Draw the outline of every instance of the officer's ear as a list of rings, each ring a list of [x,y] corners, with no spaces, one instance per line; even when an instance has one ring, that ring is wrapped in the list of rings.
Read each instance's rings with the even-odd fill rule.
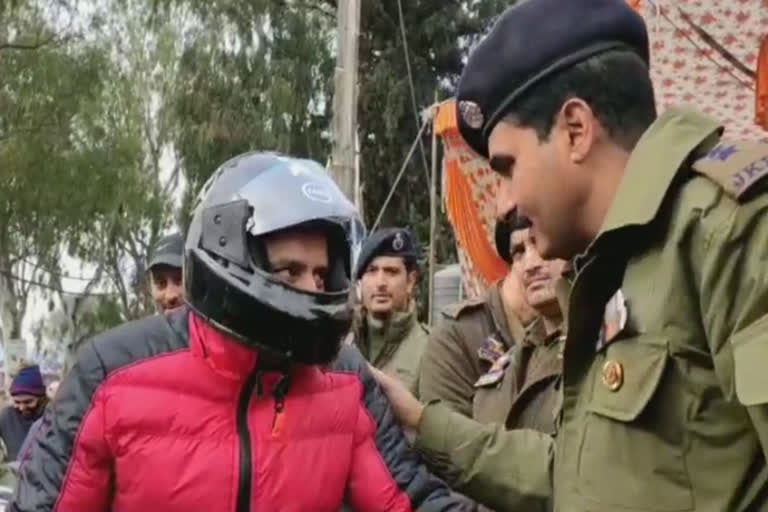
[[[557,116],[553,129],[558,131],[558,141],[566,152],[569,161],[574,164],[582,164],[593,148],[597,137],[601,131],[600,123],[589,104],[580,98],[570,98],[564,102]]]

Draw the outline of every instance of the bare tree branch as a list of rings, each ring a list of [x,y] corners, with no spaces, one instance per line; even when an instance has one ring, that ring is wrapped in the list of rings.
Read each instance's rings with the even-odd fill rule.
[[[31,51],[38,50],[50,45],[56,45],[63,44],[75,37],[71,34],[63,37],[58,37],[55,33],[43,39],[39,33],[33,42],[14,42],[8,41],[0,42],[0,51],[5,50]]]

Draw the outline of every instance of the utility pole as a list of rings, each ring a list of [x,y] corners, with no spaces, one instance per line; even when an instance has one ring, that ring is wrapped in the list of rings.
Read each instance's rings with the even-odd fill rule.
[[[434,102],[429,112],[432,126],[431,166],[430,181],[430,218],[429,241],[428,268],[428,292],[429,298],[428,321],[428,325],[433,325],[433,320],[434,281],[436,262],[436,248],[437,204],[438,204],[437,195],[438,163],[438,144],[437,133],[435,127],[435,119],[439,108],[438,104],[439,92],[436,88],[434,96]]]
[[[335,90],[333,105],[333,148],[331,160],[331,175],[344,194],[357,205],[358,201],[355,172],[356,166],[357,103],[358,93],[358,42],[360,18],[360,0],[338,0],[337,24],[337,61],[334,80]]]

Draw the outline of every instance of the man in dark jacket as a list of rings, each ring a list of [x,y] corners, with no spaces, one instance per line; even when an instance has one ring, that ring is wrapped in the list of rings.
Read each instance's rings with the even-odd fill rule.
[[[214,489],[232,488],[232,475],[236,475],[236,506],[232,492],[220,495],[222,509],[244,511],[266,503],[284,490],[284,481],[264,476],[274,474],[276,458],[264,459],[264,452],[305,442],[296,434],[313,427],[321,437],[339,427],[334,422],[306,423],[297,407],[308,400],[296,378],[296,395],[291,388],[295,375],[291,368],[280,370],[283,357],[311,363],[319,357],[333,357],[340,343],[345,314],[349,314],[343,262],[349,255],[328,231],[328,263],[316,272],[298,261],[277,261],[259,237],[276,236],[288,226],[304,225],[303,219],[316,219],[347,227],[336,212],[322,209],[341,194],[318,174],[318,166],[273,155],[245,155],[222,166],[206,189],[206,199],[199,206],[188,235],[185,271],[187,299],[193,309],[149,318],[106,334],[86,345],[64,382],[33,448],[29,463],[23,466],[13,511],[68,510],[68,505],[88,503],[88,510],[102,510],[111,505],[131,503],[121,510],[133,510],[146,501],[167,511],[179,510],[194,497],[200,497],[197,507],[208,502]],[[376,422],[375,448],[379,453],[369,469],[378,469],[382,459],[395,484],[418,510],[461,510],[442,482],[430,476],[410,449],[382,394],[366,370],[359,352],[346,346],[331,365],[332,379],[348,381],[352,375],[360,384],[360,399]],[[244,349],[204,342],[192,346],[195,325],[202,322],[248,347],[259,348],[257,365],[232,401],[231,384],[208,373],[240,366]],[[164,443],[163,457],[180,461],[179,446],[185,445],[184,471],[176,471],[180,462],[165,466],[153,456],[159,438],[171,435],[178,441]],[[267,204],[272,190],[280,190],[283,204],[293,198],[296,208],[274,209]],[[161,400],[167,393],[166,411],[159,415],[145,414],[146,402]],[[152,472],[156,483],[147,483],[143,475],[118,470],[138,466]],[[292,481],[314,468],[296,465],[287,475]],[[257,435],[266,415],[273,415],[272,431]],[[322,283],[320,292],[307,292],[299,281]],[[124,396],[142,388],[144,400],[127,400]],[[350,448],[342,440],[333,455],[344,454]],[[371,491],[365,485],[348,489],[351,494]],[[319,481],[309,479],[304,493],[311,493]],[[183,367],[178,373],[168,372],[168,361]],[[291,447],[292,453],[301,445],[316,451],[315,442]],[[204,435],[192,435],[202,424],[207,426]],[[307,510],[289,500],[287,509]],[[214,463],[200,466],[201,457],[215,459]],[[163,476],[150,469],[148,462],[165,471]],[[328,474],[319,480],[338,480],[338,475]],[[162,478],[171,479],[170,485],[157,485]],[[307,324],[305,313],[313,315],[314,321]],[[238,390],[240,375],[232,375]],[[280,466],[290,468],[290,456]],[[265,209],[278,215],[264,217]],[[332,344],[319,346],[316,338]]]
[[[148,274],[150,282],[150,290],[157,307],[161,312],[166,313],[180,307],[184,304],[184,291],[182,281],[182,267],[183,261],[184,239],[181,233],[173,233],[161,238],[152,248],[148,268]]]
[[[0,436],[5,444],[7,451],[7,457],[9,461],[15,461],[22,445],[32,425],[42,414],[46,404],[46,390],[39,367],[35,364],[21,369],[12,382],[10,393],[13,403],[0,412]]]

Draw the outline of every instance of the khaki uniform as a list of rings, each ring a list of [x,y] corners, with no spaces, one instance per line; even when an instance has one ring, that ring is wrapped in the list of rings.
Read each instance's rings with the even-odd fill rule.
[[[354,331],[354,341],[367,360],[375,367],[387,374],[398,379],[414,393],[418,393],[418,381],[420,364],[427,345],[429,331],[425,326],[419,323],[415,306],[412,306],[408,312],[394,313],[391,319],[385,323],[372,318],[362,310],[358,312],[356,324]]]
[[[474,417],[476,413],[474,399],[476,392],[475,384],[481,376],[487,372],[494,361],[514,344],[514,340],[522,340],[526,330],[517,318],[507,318],[500,294],[501,282],[491,287],[483,296],[449,306],[443,311],[441,320],[431,333],[428,348],[423,358],[419,390],[421,399],[426,402],[439,399],[451,408],[469,417]],[[482,352],[489,354],[480,358]],[[497,346],[502,349],[493,350]],[[504,421],[499,417],[498,422]]]
[[[550,433],[554,430],[554,409],[558,403],[555,385],[562,368],[559,346],[560,335],[546,336],[540,321],[535,321],[527,330],[517,318],[506,314],[501,296],[500,283],[488,289],[486,295],[446,308],[441,322],[430,336],[430,342],[422,363],[419,391],[423,402],[439,400],[449,407],[482,423],[499,423],[511,428],[530,428]]]
[[[555,441],[533,431],[507,431],[489,426],[478,429],[476,424],[438,404],[427,406],[417,440],[422,450],[452,465],[452,482],[465,492],[501,510],[532,510],[551,507],[560,511],[732,511],[768,509],[768,374],[764,369],[768,355],[768,182],[768,144],[730,143],[719,139],[719,126],[712,120],[691,110],[670,109],[648,130],[632,154],[622,182],[599,235],[576,263],[577,274],[571,291],[564,365],[563,410]]]

